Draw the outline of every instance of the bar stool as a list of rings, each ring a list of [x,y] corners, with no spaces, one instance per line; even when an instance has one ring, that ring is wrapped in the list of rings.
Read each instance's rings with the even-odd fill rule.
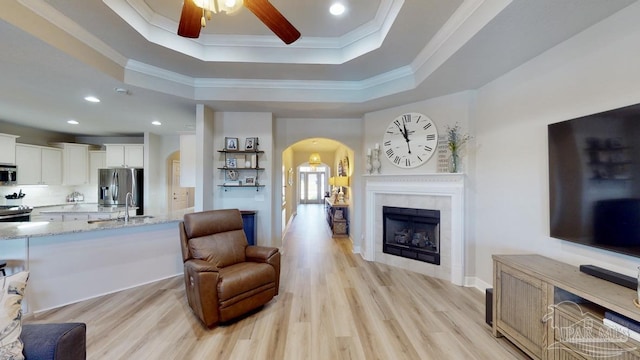
[[[0,271],[4,277],[5,275],[6,277],[5,268],[7,264],[8,263],[4,260],[0,260]]]

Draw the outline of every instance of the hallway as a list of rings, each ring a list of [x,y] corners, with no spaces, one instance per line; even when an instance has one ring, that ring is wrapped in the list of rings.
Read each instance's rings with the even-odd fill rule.
[[[329,245],[326,239],[331,238],[331,231],[326,220],[325,210],[323,204],[299,204],[297,207],[297,213],[292,222],[285,235],[283,248],[282,251],[288,250],[297,253],[303,248],[305,252],[309,251],[315,245],[320,247]]]

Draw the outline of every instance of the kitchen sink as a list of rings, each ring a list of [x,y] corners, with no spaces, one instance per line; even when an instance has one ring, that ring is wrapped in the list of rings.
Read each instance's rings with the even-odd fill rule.
[[[117,217],[119,218],[105,219],[100,219],[88,220],[89,225],[90,224],[97,223],[125,223],[125,218],[123,217]],[[145,221],[147,219],[154,218],[154,216],[148,215],[140,215],[136,216],[130,216],[128,220],[128,223],[141,223]]]

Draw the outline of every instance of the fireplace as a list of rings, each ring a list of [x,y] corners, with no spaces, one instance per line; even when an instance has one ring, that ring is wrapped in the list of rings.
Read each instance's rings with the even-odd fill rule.
[[[389,254],[394,255],[438,265],[440,265],[440,211],[436,210],[383,206],[383,252]]]
[[[446,173],[436,174],[383,174],[365,175],[365,198],[364,239],[361,249],[354,245],[354,251],[360,252],[365,260],[405,269],[431,277],[447,280],[456,285],[465,286],[468,280],[465,275],[465,219],[464,215],[465,203],[465,175]],[[439,251],[440,261],[439,265],[393,255],[383,252],[383,206],[440,210],[439,237]]]

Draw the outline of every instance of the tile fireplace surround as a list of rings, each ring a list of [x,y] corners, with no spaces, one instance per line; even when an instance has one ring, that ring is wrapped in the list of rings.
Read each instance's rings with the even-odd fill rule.
[[[465,257],[464,230],[464,174],[428,174],[426,175],[365,175],[365,231],[363,255],[364,259],[402,268],[449,281],[460,286],[464,286],[464,261]],[[441,265],[436,265],[383,253],[382,246],[382,210],[382,206],[391,206],[437,210],[441,211],[440,228],[441,254]]]

